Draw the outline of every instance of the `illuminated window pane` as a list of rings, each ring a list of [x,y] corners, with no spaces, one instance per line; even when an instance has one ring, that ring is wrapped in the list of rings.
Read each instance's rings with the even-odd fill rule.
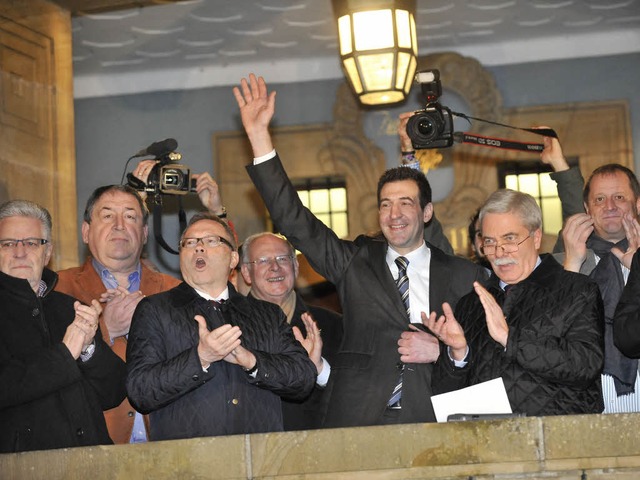
[[[346,188],[333,188],[330,190],[330,194],[331,210],[334,211],[346,211],[347,209]]]
[[[312,190],[309,192],[311,208],[314,213],[319,212],[330,212],[329,195],[329,191],[326,189],[319,189],[315,190]]]
[[[411,48],[411,25],[409,20],[410,18],[409,12],[405,10],[396,10],[396,24],[398,39],[398,46],[401,48]]]
[[[511,189],[514,190],[518,190],[518,176],[516,175],[507,175],[505,178],[505,188]]]
[[[349,15],[344,15],[338,19],[338,25],[340,45],[340,55],[346,55],[352,52],[351,40],[351,19]]]
[[[540,188],[542,197],[550,197],[557,196],[557,187],[556,182],[552,180],[549,173],[540,174]]]
[[[298,190],[298,195],[303,205],[307,208],[309,208],[309,192],[304,190]]]
[[[509,188],[527,193],[533,196],[541,209],[543,226],[543,233],[556,236],[562,227],[562,206],[557,191],[557,184],[550,178],[551,166],[542,163],[537,159],[530,160],[506,161],[498,164],[498,183],[501,188]],[[566,158],[570,166],[578,166],[578,158]]]
[[[541,201],[542,205],[541,206],[542,214],[544,221],[543,232],[547,234],[558,234],[562,227],[562,216],[561,203],[559,197],[555,197],[543,198]]]
[[[349,234],[348,229],[348,220],[347,197],[346,187],[344,179],[338,176],[302,179],[293,181],[299,196],[304,205],[320,220],[337,234],[341,238],[347,238]]]
[[[529,194],[535,198],[539,197],[538,174],[523,174],[518,176],[519,184],[519,191],[524,192]]]
[[[332,214],[332,229],[336,234],[339,238],[344,238],[348,236],[348,220],[347,213],[346,212],[342,213],[336,213]]]
[[[331,214],[329,213],[315,213],[316,217],[326,225],[326,226],[331,227]]]
[[[382,10],[358,12],[353,14],[354,34],[356,50],[360,51],[380,49],[394,47],[393,17],[391,8]]]

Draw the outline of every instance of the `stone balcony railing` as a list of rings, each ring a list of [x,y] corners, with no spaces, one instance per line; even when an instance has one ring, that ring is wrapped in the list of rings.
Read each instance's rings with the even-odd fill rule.
[[[143,444],[91,447],[0,455],[0,479],[38,479],[91,480],[168,479],[356,479],[360,480],[431,479],[553,479],[574,480],[640,479],[640,414],[623,414],[520,418],[504,420],[370,427],[204,438]]]

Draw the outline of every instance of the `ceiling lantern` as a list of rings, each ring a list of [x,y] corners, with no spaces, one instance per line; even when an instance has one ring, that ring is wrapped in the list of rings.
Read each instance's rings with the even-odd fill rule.
[[[404,100],[409,92],[417,66],[417,42],[415,18],[416,0],[332,0],[334,13],[338,26],[340,56],[343,69],[350,84],[362,104],[369,105],[392,104]]]

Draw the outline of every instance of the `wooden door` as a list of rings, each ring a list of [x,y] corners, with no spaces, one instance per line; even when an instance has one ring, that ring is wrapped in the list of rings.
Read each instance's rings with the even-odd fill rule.
[[[53,270],[78,265],[77,205],[76,194],[71,36],[71,21],[69,12],[54,4],[41,0],[3,0],[0,4],[0,201],[22,198],[34,201],[46,207],[52,213],[54,252],[50,266]]]

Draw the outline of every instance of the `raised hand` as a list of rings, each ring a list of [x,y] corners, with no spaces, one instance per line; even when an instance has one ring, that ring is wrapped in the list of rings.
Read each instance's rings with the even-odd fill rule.
[[[210,364],[225,359],[235,349],[241,345],[240,338],[242,333],[239,327],[225,324],[209,332],[206,321],[202,315],[195,315],[194,319],[198,322],[199,342],[197,349],[201,363],[204,368],[208,368]]]
[[[129,331],[133,314],[137,305],[145,296],[139,291],[129,293],[126,288],[120,286],[116,289],[110,289],[101,295],[100,302],[104,303],[103,319],[107,329],[110,338],[112,339],[126,335]]]
[[[208,211],[217,215],[223,213],[223,207],[218,184],[211,176],[208,172],[197,174],[193,174],[192,176],[196,181],[196,191],[202,204]]]
[[[406,152],[414,150],[411,139],[407,133],[406,128],[409,118],[415,113],[412,111],[410,112],[404,112],[399,115],[398,134],[399,135],[401,151]]]
[[[318,375],[320,374],[323,368],[322,353],[322,348],[323,344],[321,336],[321,332],[311,314],[307,312],[304,312],[301,317],[306,329],[307,335],[306,337],[303,336],[301,330],[295,326],[292,329],[295,337],[298,342],[300,342],[307,352],[310,358],[316,367]]]
[[[424,312],[421,313],[423,324],[442,342],[449,347],[453,359],[458,360],[463,360],[467,352],[467,342],[464,334],[464,330],[454,317],[453,311],[448,303],[443,303],[443,315],[437,318],[435,312],[432,312],[428,318]]]
[[[570,216],[565,223],[562,234],[565,250],[564,270],[579,272],[580,268],[586,259],[586,250],[587,252],[586,242],[594,229],[594,222],[590,215],[584,213],[581,213]]]
[[[268,129],[269,124],[275,112],[275,92],[268,93],[266,83],[262,77],[257,77],[251,72],[249,80],[242,78],[240,87],[234,87],[233,92],[239,107],[242,122],[253,149],[254,155],[256,157],[264,155],[272,151],[273,147]]]
[[[613,253],[626,268],[630,269],[633,256],[638,248],[640,247],[640,224],[632,213],[628,212],[623,215],[622,223],[625,231],[625,235],[628,241],[628,247],[626,251],[623,251],[616,247],[612,248],[611,252]]]
[[[490,336],[504,347],[506,347],[509,329],[506,320],[505,316],[501,308],[490,293],[478,282],[474,282],[474,289],[480,300],[485,312],[486,322]]]
[[[560,144],[558,138],[548,137],[544,136],[543,141],[544,148],[540,154],[541,161],[546,164],[551,165],[554,171],[555,172],[567,170],[570,168],[565,158]],[[551,128],[544,126],[532,127],[535,128]]]
[[[67,328],[62,340],[62,342],[68,348],[74,359],[78,359],[81,353],[93,340],[98,327],[98,319],[102,309],[97,300],[92,300],[92,306],[84,305],[77,301],[74,304],[75,316],[73,321]]]

